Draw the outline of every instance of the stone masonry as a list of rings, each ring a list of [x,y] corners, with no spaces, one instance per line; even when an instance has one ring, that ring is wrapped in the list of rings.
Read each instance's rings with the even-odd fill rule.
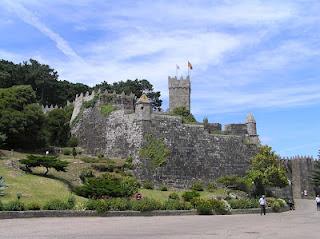
[[[189,187],[196,180],[201,180],[208,183],[220,176],[234,174],[243,176],[248,168],[251,157],[256,154],[259,143],[256,127],[256,123],[252,115],[249,115],[245,123],[226,125],[223,129],[220,123],[194,124],[183,124],[180,116],[172,116],[167,113],[152,111],[151,102],[144,94],[138,101],[133,96],[111,94],[107,92],[93,94],[86,94],[86,99],[81,95],[77,97],[71,124],[72,128],[72,134],[79,139],[79,144],[87,153],[96,155],[101,154],[111,158],[122,158],[133,157],[135,166],[134,174],[141,180],[151,179],[157,184],[163,184],[179,188]],[[140,158],[139,150],[146,144],[146,139],[149,134],[163,141],[170,152],[165,165],[152,170],[148,167],[147,159]],[[170,110],[174,107],[184,106],[190,110],[190,78],[178,80],[169,76]],[[114,109],[107,117],[101,113],[101,107],[106,104],[112,105]],[[83,102],[95,100],[94,107],[84,108]]]

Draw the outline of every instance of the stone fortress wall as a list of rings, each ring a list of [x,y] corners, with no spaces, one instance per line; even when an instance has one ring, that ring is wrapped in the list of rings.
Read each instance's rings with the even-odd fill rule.
[[[259,138],[256,131],[256,124],[253,115],[249,114],[245,123],[226,125],[223,129],[220,123],[195,124],[183,124],[181,117],[162,112],[153,112],[150,100],[144,94],[138,101],[133,95],[127,96],[123,94],[119,95],[102,92],[94,93],[77,96],[74,105],[74,109],[71,121],[72,132],[79,140],[79,145],[91,154],[102,154],[112,158],[126,158],[131,156],[137,166],[135,170],[136,176],[142,180],[153,180],[158,184],[163,184],[176,187],[188,187],[196,180],[201,180],[207,183],[221,176],[231,174],[241,175],[245,174],[252,156],[256,154],[259,143]],[[162,139],[169,150],[170,154],[165,165],[154,170],[148,168],[147,160],[140,158],[139,151],[146,143],[146,138],[149,134],[158,139]],[[184,106],[190,110],[190,78],[179,80],[169,77],[168,81],[169,85],[170,111],[175,107]],[[99,112],[102,104],[112,104],[116,110],[106,117]],[[94,99],[98,100],[93,107],[83,108],[83,104]]]

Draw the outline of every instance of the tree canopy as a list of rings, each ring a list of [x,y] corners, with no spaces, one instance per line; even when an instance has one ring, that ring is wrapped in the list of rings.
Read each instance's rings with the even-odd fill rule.
[[[288,180],[285,168],[281,163],[278,157],[271,147],[267,146],[261,146],[259,149],[259,153],[252,159],[250,167],[247,176],[254,183],[255,191],[255,195],[260,195],[265,194],[266,187],[278,187],[282,188],[288,185]]]
[[[190,113],[190,111],[184,107],[178,107],[174,109],[173,110],[171,113],[173,115],[182,116],[182,122],[185,123],[196,123],[196,120],[192,113]]]
[[[21,164],[25,165],[26,169],[30,172],[32,172],[32,168],[38,167],[42,167],[46,168],[44,175],[47,175],[49,170],[49,168],[53,168],[57,171],[61,171],[65,172],[66,170],[67,165],[68,167],[69,162],[61,160],[56,156],[42,156],[28,155],[26,159],[23,159],[19,161]]]

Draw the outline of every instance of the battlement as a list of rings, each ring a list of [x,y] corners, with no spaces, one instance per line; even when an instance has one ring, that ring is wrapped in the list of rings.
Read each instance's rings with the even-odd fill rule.
[[[55,109],[60,109],[63,107],[58,107],[58,105],[53,106],[55,105],[47,105],[43,106],[42,104],[42,110],[45,114]]]
[[[181,76],[179,80],[176,76],[174,77],[170,77],[169,75],[168,80],[168,85],[169,89],[172,88],[191,88],[191,86],[190,77],[188,76],[185,78],[184,78]]]

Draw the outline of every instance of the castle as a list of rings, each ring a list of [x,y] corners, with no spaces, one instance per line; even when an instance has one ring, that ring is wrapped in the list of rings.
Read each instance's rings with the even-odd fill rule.
[[[70,123],[72,134],[78,138],[79,144],[87,153],[95,155],[102,154],[111,158],[125,158],[132,157],[135,167],[134,172],[136,176],[142,180],[152,180],[156,183],[180,188],[189,186],[196,180],[201,180],[208,183],[220,176],[234,174],[243,176],[248,168],[251,157],[256,154],[259,143],[259,139],[256,128],[256,122],[252,114],[247,115],[246,122],[239,124],[228,124],[223,127],[218,123],[206,123],[184,124],[180,116],[174,116],[170,113],[177,107],[183,106],[190,111],[191,82],[189,77],[185,78],[168,77],[169,93],[169,112],[154,112],[150,101],[144,94],[138,99],[132,94],[128,95],[101,91],[77,95],[74,103],[74,109]],[[150,135],[164,144],[170,152],[166,159],[166,163],[152,170],[147,159],[142,157],[140,152],[149,142]],[[109,109],[106,115],[102,112],[105,108]]]

